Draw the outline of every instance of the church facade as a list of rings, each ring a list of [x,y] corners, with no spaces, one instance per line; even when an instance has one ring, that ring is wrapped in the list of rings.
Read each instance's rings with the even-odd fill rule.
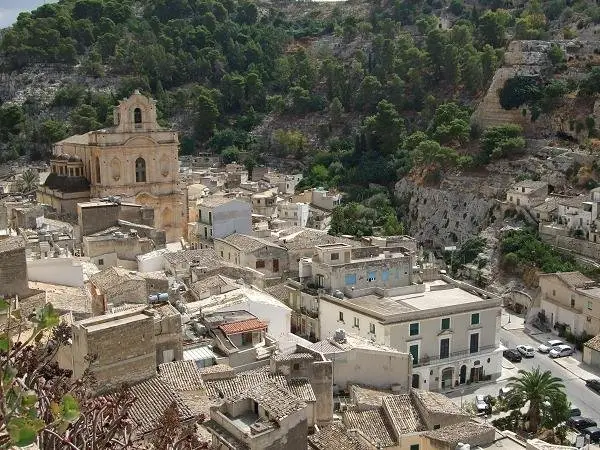
[[[51,165],[50,186],[44,186],[40,191],[42,202],[56,204],[63,185],[73,185],[73,179],[85,179],[89,184],[89,199],[117,196],[123,201],[133,202],[154,208],[155,228],[165,229],[168,242],[176,241],[185,234],[184,197],[179,183],[178,138],[177,132],[161,128],[157,122],[156,102],[137,92],[114,107],[114,127],[90,132],[70,137],[54,145]],[[66,213],[70,213],[71,206],[63,205]],[[83,190],[80,195],[86,196]]]

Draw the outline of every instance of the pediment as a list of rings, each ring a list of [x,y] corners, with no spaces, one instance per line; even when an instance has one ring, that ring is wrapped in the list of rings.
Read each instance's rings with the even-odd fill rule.
[[[127,147],[140,147],[155,146],[159,144],[153,139],[147,136],[135,136],[125,141],[123,145]]]

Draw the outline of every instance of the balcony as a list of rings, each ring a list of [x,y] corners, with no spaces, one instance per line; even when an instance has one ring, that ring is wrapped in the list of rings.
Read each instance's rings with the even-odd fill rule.
[[[471,353],[469,350],[458,351],[456,352],[451,352],[448,357],[442,358],[438,355],[430,356],[424,356],[415,363],[413,363],[413,367],[418,367],[437,363],[440,361],[446,362],[458,360],[467,357],[471,357],[480,355],[490,353],[497,348],[494,344],[489,346],[481,347],[480,346],[479,351]]]

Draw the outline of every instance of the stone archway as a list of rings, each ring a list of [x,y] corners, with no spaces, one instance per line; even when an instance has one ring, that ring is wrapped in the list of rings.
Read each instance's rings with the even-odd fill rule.
[[[466,383],[467,367],[466,365],[462,365],[460,369],[459,379],[459,383],[462,384]]]
[[[442,370],[441,377],[441,386],[442,390],[451,388],[453,385],[454,368],[452,367],[447,367]]]

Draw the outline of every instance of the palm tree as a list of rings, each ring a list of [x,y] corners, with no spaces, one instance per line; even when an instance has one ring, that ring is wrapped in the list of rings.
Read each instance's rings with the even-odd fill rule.
[[[18,191],[22,193],[28,193],[36,190],[39,182],[39,175],[36,170],[31,169],[27,169],[21,174],[21,178],[16,181],[16,186]]]
[[[519,377],[510,377],[508,385],[512,390],[511,394],[520,399],[523,404],[529,401],[529,406],[528,415],[530,431],[536,433],[539,427],[541,419],[541,410],[544,402],[548,402],[552,403],[554,399],[564,396],[564,385],[561,379],[553,376],[550,371],[543,372],[537,367],[531,371],[519,370]]]

